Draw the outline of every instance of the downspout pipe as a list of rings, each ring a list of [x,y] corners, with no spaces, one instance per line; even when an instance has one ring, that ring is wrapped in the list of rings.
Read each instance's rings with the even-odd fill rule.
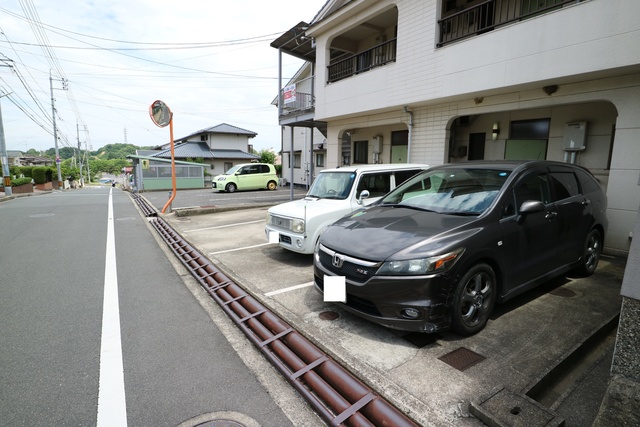
[[[409,116],[408,142],[407,149],[407,163],[411,163],[411,151],[412,139],[413,117],[414,117],[413,112],[409,110],[407,106],[404,106],[404,112],[408,114]]]

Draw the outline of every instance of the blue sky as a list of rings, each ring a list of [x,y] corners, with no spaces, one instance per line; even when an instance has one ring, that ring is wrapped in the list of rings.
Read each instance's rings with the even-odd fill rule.
[[[277,110],[271,103],[278,90],[278,52],[268,44],[299,21],[310,21],[327,0],[236,0],[232,2],[147,0],[80,1],[62,0],[9,0],[0,4],[0,65],[12,65],[0,67],[0,94],[10,94],[0,98],[7,150],[45,150],[54,146],[51,112],[50,69],[52,74],[60,148],[77,145],[77,122],[82,148],[96,149],[110,143],[129,143],[140,146],[160,145],[169,141],[169,131],[155,126],[148,117],[148,106],[157,99],[163,100],[174,111],[174,137],[179,138],[203,128],[226,123],[259,133],[252,141],[256,149],[280,148],[280,129],[277,123]],[[283,54],[285,78],[293,75],[302,64],[299,60]],[[66,78],[68,90],[63,90],[62,78]]]

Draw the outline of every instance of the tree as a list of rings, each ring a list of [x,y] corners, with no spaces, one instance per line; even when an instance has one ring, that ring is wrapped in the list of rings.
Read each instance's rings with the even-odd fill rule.
[[[263,163],[275,164],[276,158],[276,153],[269,149],[264,149],[257,153],[260,157],[260,161]]]

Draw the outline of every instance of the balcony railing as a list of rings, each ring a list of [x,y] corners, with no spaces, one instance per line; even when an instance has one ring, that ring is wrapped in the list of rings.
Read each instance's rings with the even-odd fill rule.
[[[522,20],[560,8],[568,4],[578,3],[584,0],[488,0],[477,5],[448,16],[438,21],[440,33],[438,47],[446,44],[489,31],[513,22]]]
[[[330,83],[364,72],[391,62],[395,62],[396,58],[396,40],[395,38],[378,45],[372,48],[341,60],[328,66],[328,82]]]
[[[283,102],[281,114],[284,116],[289,115],[297,115],[312,112],[315,106],[315,98],[313,94],[313,86],[315,78],[313,76],[299,81],[295,83],[295,99],[289,102]],[[282,99],[285,99],[284,89],[282,89]]]

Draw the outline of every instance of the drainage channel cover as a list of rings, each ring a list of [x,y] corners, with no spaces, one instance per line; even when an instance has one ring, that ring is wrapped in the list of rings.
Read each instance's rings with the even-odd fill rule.
[[[461,347],[440,357],[440,360],[461,371],[463,371],[476,364],[486,359],[485,357],[466,348]]]
[[[494,389],[490,395],[477,402],[470,402],[470,412],[484,423],[490,426],[535,427],[559,427],[564,426],[565,421],[553,412],[527,396],[513,392],[505,387]]]

